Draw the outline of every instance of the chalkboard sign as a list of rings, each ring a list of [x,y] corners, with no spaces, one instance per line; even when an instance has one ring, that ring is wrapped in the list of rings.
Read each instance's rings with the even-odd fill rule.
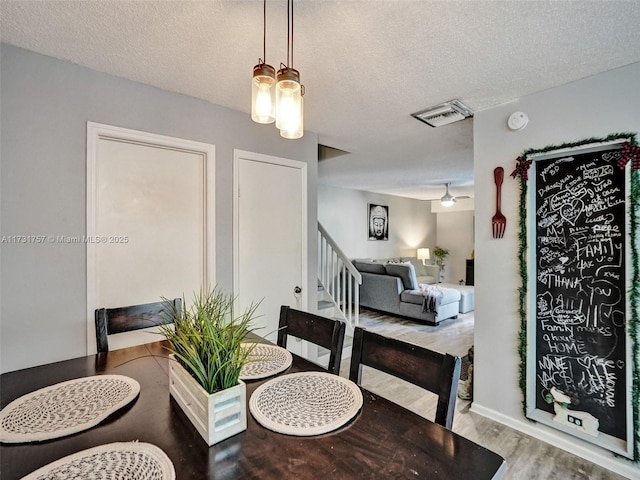
[[[536,235],[531,244],[536,247],[531,257],[536,269],[531,269],[531,287],[535,287],[532,308],[535,313],[535,330],[530,337],[535,343],[535,402],[530,403],[538,410],[552,415],[552,425],[587,439],[608,436],[627,441],[629,410],[627,368],[628,357],[626,327],[627,318],[627,267],[626,172],[616,165],[621,156],[619,146],[605,150],[559,156],[534,161],[530,198],[531,234]]]

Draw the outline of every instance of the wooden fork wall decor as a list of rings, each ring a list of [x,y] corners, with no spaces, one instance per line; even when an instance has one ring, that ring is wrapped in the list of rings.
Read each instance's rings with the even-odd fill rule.
[[[504,170],[501,166],[494,169],[494,179],[496,186],[496,213],[492,218],[493,238],[502,238],[504,234],[506,226],[506,217],[502,214],[500,209],[501,205],[501,188],[504,177]]]

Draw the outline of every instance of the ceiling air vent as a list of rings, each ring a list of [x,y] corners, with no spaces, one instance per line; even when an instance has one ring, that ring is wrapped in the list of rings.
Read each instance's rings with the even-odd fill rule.
[[[433,127],[438,127],[459,121],[473,116],[473,112],[468,107],[458,100],[452,100],[431,108],[412,114],[413,117]]]

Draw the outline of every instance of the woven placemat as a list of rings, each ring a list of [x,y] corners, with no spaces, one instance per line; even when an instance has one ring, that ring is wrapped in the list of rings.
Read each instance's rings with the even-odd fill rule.
[[[358,413],[363,403],[363,397],[360,388],[348,379],[324,372],[301,372],[280,376],[268,381],[257,388],[251,396],[249,405],[250,411],[256,420],[266,428],[284,434],[300,436],[313,436],[333,431],[347,423]]]
[[[154,445],[146,443],[127,442],[125,443],[113,443],[91,448],[63,458],[45,466],[26,476],[21,480],[106,479],[149,480],[175,480],[175,469],[170,459],[161,449]]]
[[[276,345],[257,343],[243,343],[242,347],[251,349],[247,362],[243,367],[240,374],[240,379],[245,380],[249,380],[265,378],[279,373],[289,368],[292,363],[292,356],[290,352],[283,348]]]
[[[25,395],[13,401],[0,411],[0,443],[18,443],[42,441],[64,436],[88,429],[98,424],[112,413],[131,402],[139,394],[140,386],[134,379],[120,375],[100,375],[76,379],[56,384]]]

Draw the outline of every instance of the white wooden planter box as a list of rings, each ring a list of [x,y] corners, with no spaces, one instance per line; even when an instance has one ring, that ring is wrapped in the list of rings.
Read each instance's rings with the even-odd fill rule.
[[[170,363],[170,393],[207,443],[210,446],[247,429],[246,392],[246,384],[240,380],[238,385],[213,394],[208,394],[197,382],[172,356]]]

